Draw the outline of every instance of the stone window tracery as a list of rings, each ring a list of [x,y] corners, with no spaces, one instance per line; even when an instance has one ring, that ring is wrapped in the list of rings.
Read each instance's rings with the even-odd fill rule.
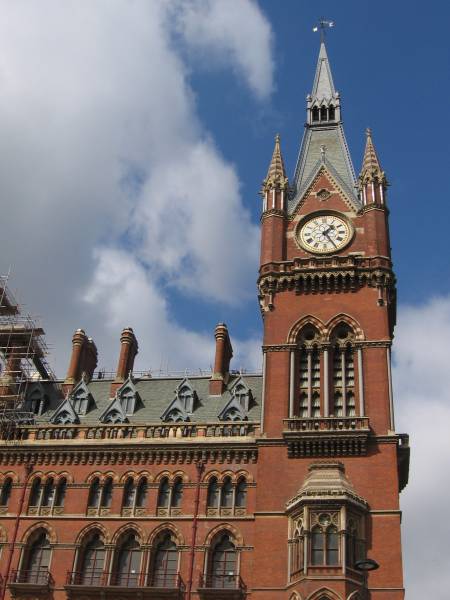
[[[339,417],[350,417],[356,415],[355,382],[354,347],[354,335],[351,329],[346,325],[342,324],[337,329],[333,337],[333,376],[332,380],[333,386],[333,415]]]
[[[108,514],[111,505],[114,486],[112,477],[108,477],[101,483],[99,478],[95,476],[90,485],[88,500],[88,506],[87,511],[88,515],[98,515],[96,514],[104,515]]]
[[[307,326],[301,333],[299,341],[299,347],[298,366],[299,370],[298,377],[299,385],[298,408],[298,415],[304,418],[313,417],[318,418],[321,414],[321,361],[319,345],[320,340],[317,330],[311,326]]]
[[[211,477],[208,482],[207,499],[207,515],[212,516],[220,514],[223,516],[230,516],[234,514],[238,516],[246,514],[248,485],[245,476],[241,475],[237,480],[237,482],[233,482],[232,478],[227,475],[220,483],[216,476]]]
[[[182,477],[178,476],[171,482],[168,477],[163,477],[160,482],[159,487],[157,503],[157,514],[160,516],[177,515],[181,514],[181,507],[183,492],[183,481]]]
[[[65,477],[56,480],[51,476],[44,481],[39,477],[34,478],[32,482],[28,506],[28,515],[39,515],[61,514],[63,510],[66,487],[67,483]]]

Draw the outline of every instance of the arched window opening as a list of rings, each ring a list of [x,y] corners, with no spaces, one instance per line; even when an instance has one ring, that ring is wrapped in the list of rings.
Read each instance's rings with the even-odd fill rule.
[[[181,506],[183,491],[183,483],[181,478],[177,478],[174,483],[172,491],[171,500],[171,507],[175,508],[179,508]]]
[[[356,415],[355,377],[354,356],[354,349],[352,345],[354,338],[353,332],[348,325],[342,324],[336,330],[334,334],[333,351],[333,412],[335,417],[351,417]]]
[[[135,492],[136,490],[133,479],[131,477],[126,480],[124,488],[123,497],[123,508],[132,508],[134,504],[135,496]]]
[[[237,485],[236,489],[236,493],[235,506],[239,508],[245,508],[247,501],[247,483],[245,478],[240,478]]]
[[[119,547],[117,558],[116,569],[113,575],[113,585],[128,587],[134,587],[139,584],[140,576],[141,554],[141,547],[134,534],[130,534]]]
[[[218,481],[216,477],[212,477],[209,481],[208,485],[207,500],[207,504],[208,508],[218,508],[219,500],[219,488]]]
[[[169,588],[176,587],[177,583],[178,565],[178,552],[177,547],[172,538],[170,533],[166,533],[157,545],[152,565],[151,580],[151,585],[155,587],[164,588]]]
[[[42,490],[42,484],[41,479],[38,477],[33,480],[30,494],[29,507],[35,507],[39,506]]]
[[[127,387],[126,389],[122,391],[120,398],[121,403],[123,411],[128,416],[133,415],[135,410],[135,401],[136,395],[134,391],[131,387]]]
[[[32,583],[40,585],[46,584],[48,581],[48,573],[51,555],[51,547],[46,532],[41,532],[35,540],[26,550],[26,554],[24,562],[24,567],[20,574],[20,581],[28,583]]]
[[[161,480],[159,488],[157,504],[158,508],[169,508],[170,490],[169,479],[165,477]]]
[[[322,530],[319,526],[313,528],[311,536],[311,564],[315,566],[318,565],[323,565],[324,561],[324,538]]]
[[[329,107],[329,119],[330,121],[334,121],[335,119],[335,109],[334,105],[331,104]]]
[[[327,121],[327,108],[326,106],[322,106],[320,110],[320,120],[323,121]]]
[[[98,506],[100,499],[100,493],[101,489],[100,486],[100,482],[98,478],[94,478],[91,484],[89,492],[88,503],[88,507],[92,508],[96,508]]]
[[[40,416],[44,411],[46,407],[47,401],[47,397],[43,393],[41,389],[34,389],[30,395],[27,402],[28,409],[35,415]]]
[[[77,390],[72,398],[72,402],[73,408],[76,414],[81,415],[85,415],[87,411],[88,407],[88,402],[89,398],[88,394],[86,390],[81,388]]]
[[[211,587],[216,588],[222,588],[228,589],[236,587],[237,565],[237,552],[235,546],[231,540],[229,534],[225,534],[218,541],[213,548],[210,566],[210,577]]]
[[[308,396],[307,392],[301,392],[300,395],[300,399],[299,416],[302,418],[307,418],[308,416]]]
[[[136,507],[141,508],[145,507],[147,499],[148,489],[148,481],[146,476],[139,481],[137,488],[136,497]]]
[[[100,506],[103,508],[108,508],[111,506],[113,489],[113,480],[109,477],[104,481],[101,497]]]
[[[79,562],[79,567],[74,583],[78,582],[83,585],[100,585],[102,582],[105,563],[105,546],[99,534],[95,533],[90,540],[81,551],[81,558]]]
[[[327,529],[326,536],[326,564],[330,566],[335,566],[339,564],[339,537],[338,532],[336,527],[332,526]]]
[[[304,547],[303,543],[304,539],[303,533],[303,529],[300,530],[296,529],[294,537],[291,547],[291,576],[294,576],[300,572],[302,572],[304,567]]]
[[[232,482],[231,477],[227,476],[223,481],[221,497],[221,508],[231,508],[233,505],[233,486]]]
[[[55,497],[54,504],[55,507],[63,507],[65,499],[67,487],[67,481],[65,478],[61,478],[58,483],[56,487]]]
[[[41,506],[48,507],[52,506],[53,501],[55,492],[55,487],[53,478],[49,478],[46,482],[43,490]]]
[[[302,331],[299,337],[299,346],[298,367],[299,371],[298,375],[299,395],[298,415],[302,418],[306,418],[310,417],[317,418],[321,416],[321,359],[318,345],[319,339],[319,335],[316,329],[312,326],[308,324]]]
[[[11,477],[7,477],[4,481],[2,487],[0,497],[0,506],[4,507],[8,506],[11,494],[12,488],[12,479]]]
[[[318,107],[314,107],[312,110],[312,118],[313,122],[315,122],[319,121],[319,111]]]

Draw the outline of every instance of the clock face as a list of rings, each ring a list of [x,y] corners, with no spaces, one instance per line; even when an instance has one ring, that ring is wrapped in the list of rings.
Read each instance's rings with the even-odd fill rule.
[[[351,232],[350,227],[345,220],[333,214],[321,214],[312,217],[303,224],[298,234],[299,241],[303,248],[310,252],[317,253],[329,253],[340,250],[347,245],[351,238]]]

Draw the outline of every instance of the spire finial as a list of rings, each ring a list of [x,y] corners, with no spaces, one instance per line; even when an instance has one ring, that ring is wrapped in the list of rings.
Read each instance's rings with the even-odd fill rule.
[[[286,174],[283,158],[281,153],[280,140],[280,135],[277,133],[275,137],[275,144],[273,153],[266,178],[263,183],[263,190],[272,189],[276,187],[280,189],[284,189],[287,187],[288,181]]]
[[[365,133],[366,131],[366,135],[368,138],[372,136],[372,131],[370,127],[367,127]]]
[[[386,187],[387,183],[384,171],[382,170],[372,139],[372,131],[368,126],[366,129],[366,143],[361,172],[359,178],[359,184],[360,188],[366,183],[376,181]]]
[[[325,17],[321,17],[318,22],[318,25],[314,26],[313,28],[313,32],[318,32],[320,29],[321,43],[324,43],[325,39],[325,34],[326,28],[330,28],[334,27],[334,21],[329,20],[324,18]]]

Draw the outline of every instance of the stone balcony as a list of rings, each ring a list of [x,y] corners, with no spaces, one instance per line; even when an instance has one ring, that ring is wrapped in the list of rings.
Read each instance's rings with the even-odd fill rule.
[[[288,445],[288,456],[291,458],[327,456],[341,456],[364,455],[367,451],[367,443],[370,432],[368,417],[352,417],[289,418],[284,420],[283,437]]]

